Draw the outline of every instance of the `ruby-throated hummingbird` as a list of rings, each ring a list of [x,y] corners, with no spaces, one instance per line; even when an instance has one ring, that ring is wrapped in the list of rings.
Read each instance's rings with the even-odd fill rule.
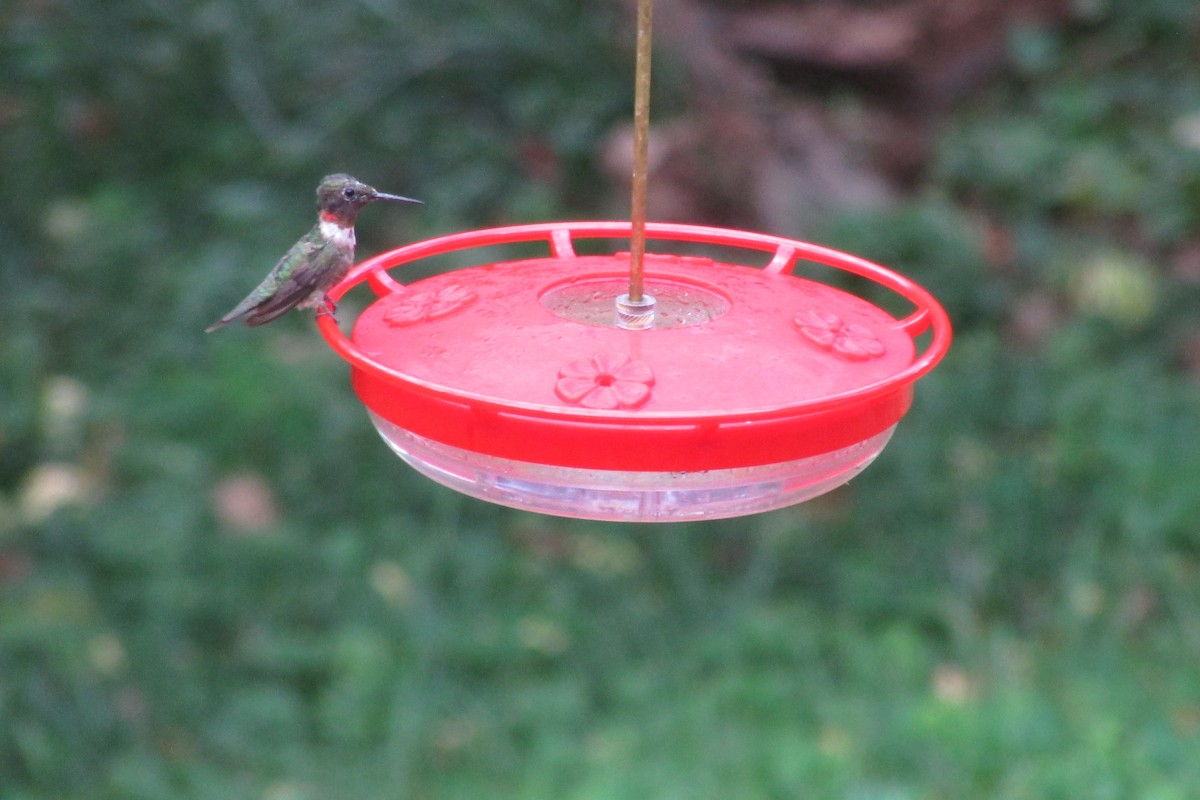
[[[319,308],[318,314],[335,312],[334,304],[325,294],[346,275],[353,263],[356,240],[354,227],[358,211],[378,199],[417,203],[422,201],[396,195],[382,193],[346,174],[334,174],[324,178],[316,190],[319,213],[317,224],[287,252],[258,287],[228,313],[205,330],[212,332],[237,319],[243,319],[247,326],[257,326],[270,322],[293,308]]]

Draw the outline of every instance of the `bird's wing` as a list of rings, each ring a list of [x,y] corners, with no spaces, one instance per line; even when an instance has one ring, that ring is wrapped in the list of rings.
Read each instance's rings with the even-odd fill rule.
[[[246,316],[245,324],[252,327],[270,322],[295,307],[321,288],[322,281],[327,279],[335,266],[335,262],[344,257],[337,246],[326,239],[313,242],[303,242],[286,255],[276,270],[288,276],[278,284],[278,288],[254,307]]]
[[[295,277],[297,271],[301,269],[300,265],[313,260],[319,260],[318,251],[322,250],[325,243],[311,233],[302,238],[277,262],[265,279],[236,306],[206,330],[211,332],[250,314],[277,295],[289,280],[286,276]],[[304,298],[303,294],[289,306],[282,308],[272,319],[278,316]],[[256,324],[260,324],[270,320],[262,320]]]

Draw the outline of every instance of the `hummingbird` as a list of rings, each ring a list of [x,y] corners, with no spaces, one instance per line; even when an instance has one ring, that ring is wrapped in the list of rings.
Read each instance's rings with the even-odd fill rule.
[[[423,203],[419,200],[380,192],[348,175],[339,173],[324,177],[317,188],[318,222],[279,261],[258,287],[222,318],[205,330],[210,333],[238,319],[244,319],[246,326],[257,326],[270,322],[293,308],[318,308],[318,314],[334,314],[335,306],[326,293],[345,276],[353,264],[356,240],[354,227],[358,213],[364,207],[378,200]]]

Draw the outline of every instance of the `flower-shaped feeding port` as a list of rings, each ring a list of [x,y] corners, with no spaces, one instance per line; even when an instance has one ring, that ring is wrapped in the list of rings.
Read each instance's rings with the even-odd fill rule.
[[[385,316],[386,321],[391,325],[398,326],[411,325],[426,320],[433,320],[448,316],[464,308],[477,298],[476,293],[468,287],[453,283],[432,291],[418,291],[402,298],[398,303],[394,304]]]
[[[887,349],[870,329],[862,325],[844,322],[840,316],[832,312],[809,309],[800,314],[794,319],[794,323],[803,335],[820,347],[848,359],[861,360],[882,356]]]
[[[609,354],[599,354],[589,358],[572,361],[560,368],[555,388],[556,393],[563,401],[587,408],[605,410],[639,408],[649,399],[654,382],[653,372],[646,363],[626,356],[616,356]]]
[[[901,275],[847,253],[768,234],[686,225],[648,224],[644,283],[660,309],[656,325],[635,331],[618,326],[613,301],[629,271],[629,222],[571,222],[470,231],[408,245],[361,263],[330,293],[334,301],[362,282],[379,295],[357,318],[348,337],[330,317],[317,322],[330,346],[350,363],[353,387],[388,445],[414,468],[445,485],[489,501],[550,514],[629,521],[666,521],[725,517],[764,511],[807,500],[846,482],[878,456],[913,401],[913,385],[945,356],[950,340],[949,318],[930,293]],[[821,279],[832,271],[848,271],[896,294],[912,308],[900,318]],[[402,268],[438,255],[487,247],[479,264],[402,284]],[[613,239],[612,255],[579,255],[576,241]],[[495,247],[519,244],[521,258],[496,262]],[[712,245],[722,260],[697,255],[696,249]],[[528,257],[531,241],[545,245],[544,255]]]

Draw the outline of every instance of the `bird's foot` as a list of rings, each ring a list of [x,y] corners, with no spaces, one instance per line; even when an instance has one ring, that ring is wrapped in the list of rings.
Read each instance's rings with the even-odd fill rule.
[[[322,299],[315,316],[317,317],[328,316],[336,321],[336,314],[337,304],[327,296]]]

